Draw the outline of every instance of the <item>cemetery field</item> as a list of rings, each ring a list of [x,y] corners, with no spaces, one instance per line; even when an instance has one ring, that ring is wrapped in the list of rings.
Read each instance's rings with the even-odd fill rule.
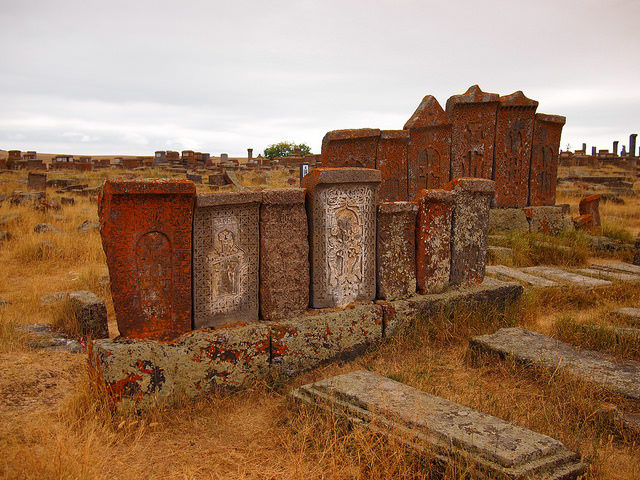
[[[285,397],[293,388],[334,375],[363,368],[554,438],[580,454],[589,465],[589,479],[640,479],[640,436],[621,426],[619,412],[640,414],[638,403],[558,371],[541,370],[487,355],[471,355],[469,338],[505,327],[518,326],[621,358],[640,360],[639,344],[583,329],[582,325],[630,327],[628,320],[610,315],[617,308],[640,306],[640,284],[613,282],[612,286],[588,291],[580,288],[537,290],[528,288],[522,298],[502,312],[492,309],[443,311],[422,319],[354,360],[330,364],[294,378],[267,378],[242,391],[225,391],[194,401],[180,398],[174,405],[159,406],[142,415],[115,413],[110,407],[103,392],[95,389],[87,371],[87,354],[45,348],[34,335],[17,327],[39,323],[61,328],[69,322],[64,301],[41,297],[61,291],[90,290],[106,302],[111,337],[117,333],[105,259],[98,230],[96,197],[71,193],[57,194],[49,187],[47,199],[74,198],[74,204],[44,210],[3,201],[0,205],[0,231],[8,231],[11,238],[0,243],[0,478],[27,478],[128,479],[151,478],[185,479],[208,478],[297,479],[412,478],[473,478],[473,466],[458,458],[437,471],[422,457],[360,427],[349,428],[336,417],[293,404]],[[602,202],[600,206],[605,236],[629,242],[640,232],[639,197],[622,196],[624,203]],[[297,173],[285,169],[269,172],[238,172],[238,179],[247,186],[285,186]],[[67,177],[96,188],[113,171],[49,173],[48,178]],[[0,196],[26,189],[26,172],[0,174]],[[625,259],[623,252],[602,254],[579,242],[586,254],[578,262],[614,262]],[[167,175],[163,171],[118,171],[130,177]],[[560,196],[557,201],[576,207],[579,197]],[[47,223],[49,231],[36,234],[34,227]],[[547,260],[562,262],[567,258],[548,255]],[[197,190],[212,191],[205,184]]]

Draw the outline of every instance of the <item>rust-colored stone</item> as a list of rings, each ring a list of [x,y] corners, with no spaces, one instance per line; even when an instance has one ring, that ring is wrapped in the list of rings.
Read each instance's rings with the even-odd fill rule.
[[[462,177],[475,177],[492,179],[496,117],[500,95],[481,91],[478,85],[474,85],[461,95],[455,95],[449,98],[446,104],[446,111],[452,124],[451,178]]]
[[[102,240],[109,270],[111,290],[119,333],[124,337],[170,340],[191,329],[191,254],[192,222],[195,188],[194,183],[184,180],[147,179],[143,180],[106,180],[99,198],[99,212]]]
[[[448,287],[450,278],[452,214],[453,210],[454,197],[453,192],[439,189],[422,189],[416,196],[415,200],[418,205],[418,213],[416,225],[416,267],[417,289],[420,294],[438,293],[444,291]]]
[[[262,318],[266,320],[278,320],[303,314],[309,304],[309,262],[308,227],[305,206],[305,190],[297,189],[268,190],[263,192],[263,197],[260,209],[260,310]]]
[[[481,284],[485,275],[488,239],[490,204],[495,191],[495,181],[477,178],[458,178],[451,181],[444,189],[454,192],[454,208],[452,224],[450,284],[463,286]]]
[[[566,117],[536,113],[535,118],[532,146],[529,185],[529,205],[533,206],[550,205],[555,205],[558,158],[562,129],[566,121]]]
[[[413,198],[422,189],[436,189],[444,187],[450,179],[451,143],[451,124],[447,115],[433,95],[426,95],[410,119],[406,122],[404,129],[409,130],[410,136],[408,151],[408,179],[409,199]]]
[[[526,207],[528,202],[528,192],[531,151],[535,114],[538,102],[527,98],[520,90],[510,95],[500,97],[500,102],[497,113],[494,154],[494,179],[496,183],[495,203],[497,207],[503,208],[510,207]]]
[[[407,148],[409,140],[409,132],[404,130],[381,130],[380,135],[377,152],[376,168],[381,171],[382,180],[378,192],[379,201],[390,202],[407,200]]]
[[[600,226],[601,224],[599,212],[599,203],[601,198],[601,194],[593,194],[588,196],[581,199],[579,203],[579,211],[580,215],[590,214],[593,218],[593,226]]]
[[[28,185],[29,189],[40,191],[46,191],[47,177],[46,173],[28,172]]]
[[[375,168],[378,144],[380,133],[380,129],[350,129],[329,131],[322,140],[321,161],[323,167],[344,167]]]
[[[589,214],[583,214],[573,219],[574,226],[576,230],[590,230],[595,227],[594,218],[593,220],[593,215]]]
[[[392,202],[379,204],[377,211],[377,299],[392,300],[408,297],[416,293],[415,243],[415,230],[417,207],[414,202]]]

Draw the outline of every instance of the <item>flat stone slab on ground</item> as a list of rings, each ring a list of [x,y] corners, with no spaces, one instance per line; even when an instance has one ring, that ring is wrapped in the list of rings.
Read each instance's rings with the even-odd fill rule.
[[[473,347],[504,355],[513,356],[516,360],[555,369],[561,366],[573,375],[583,380],[595,383],[605,388],[625,396],[636,399],[640,399],[640,363],[629,360],[622,362],[617,361],[612,357],[598,352],[586,350],[579,350],[571,345],[541,334],[518,328],[503,328],[493,334],[479,336],[472,338],[470,342]]]
[[[627,263],[614,263],[610,264],[594,264],[590,267],[602,270],[611,271],[619,271],[625,273],[635,274],[640,275],[640,266],[635,265]]]
[[[528,286],[543,287],[551,287],[558,286],[558,283],[548,279],[527,273],[517,269],[502,265],[493,265],[486,267],[487,274],[503,279],[514,280]]]
[[[626,339],[634,341],[640,341],[640,329],[636,328],[631,328],[611,326],[587,325],[583,325],[583,330],[591,332],[597,332],[601,331],[608,332],[614,335],[618,338],[622,339]]]
[[[608,286],[613,285],[611,281],[593,278],[562,270],[558,268],[546,266],[534,266],[521,269],[524,272],[534,274],[551,278],[551,279],[577,286],[591,288]]]
[[[640,276],[621,272],[617,271],[613,271],[601,270],[594,268],[585,268],[577,270],[579,273],[594,277],[603,277],[607,279],[620,281],[631,282],[640,282]]]
[[[450,458],[466,458],[472,460],[482,472],[482,478],[526,478],[573,479],[585,471],[585,466],[580,461],[579,456],[569,450],[560,442],[552,438],[509,423],[503,420],[419,390],[366,370],[359,370],[347,374],[331,377],[312,384],[305,385],[291,392],[290,396],[300,402],[330,409],[335,408],[351,420],[366,424],[371,430],[388,434],[416,449],[432,452],[437,460],[443,463]]]
[[[640,322],[640,308],[628,307],[624,307],[626,308],[621,308],[613,312],[616,315],[626,317],[631,320]]]

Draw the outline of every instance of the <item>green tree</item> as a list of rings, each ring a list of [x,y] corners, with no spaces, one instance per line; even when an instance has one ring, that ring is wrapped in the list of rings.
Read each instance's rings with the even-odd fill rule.
[[[278,143],[270,145],[264,150],[264,156],[272,160],[275,158],[285,157],[290,155],[294,155],[299,148],[300,153],[303,157],[311,153],[311,150],[309,146],[303,143],[299,144],[296,144],[292,142],[283,141]]]

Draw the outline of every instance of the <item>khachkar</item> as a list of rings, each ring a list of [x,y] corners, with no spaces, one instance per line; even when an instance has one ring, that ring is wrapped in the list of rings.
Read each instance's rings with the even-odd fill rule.
[[[495,207],[515,207],[554,205],[558,154],[564,117],[536,113],[537,101],[526,98],[521,91],[505,96],[484,92],[475,84],[465,94],[450,96],[445,112],[433,96],[427,95],[403,128],[409,132],[409,138],[399,130],[358,129],[329,131],[323,139],[321,161],[324,167],[365,167],[381,169],[382,179],[380,201],[410,201],[422,189],[443,188],[451,179],[463,176],[492,179],[496,182]]]
[[[313,171],[302,179],[301,186],[307,189],[307,213],[309,221],[311,260],[311,307],[316,308],[341,307],[356,301],[370,301],[376,298],[376,218],[377,188],[382,176],[378,170],[355,168],[321,168]]]
[[[217,327],[236,323],[258,321],[259,219],[259,206],[262,194],[258,192],[224,192],[226,193],[198,194],[194,216],[193,245],[194,249],[193,274],[194,328]]]
[[[147,179],[126,181],[120,180],[106,180],[99,198],[99,213],[102,241],[109,269],[111,290],[119,333],[123,337],[169,340],[191,330],[191,264],[192,214],[196,188],[192,182],[184,180]]]

